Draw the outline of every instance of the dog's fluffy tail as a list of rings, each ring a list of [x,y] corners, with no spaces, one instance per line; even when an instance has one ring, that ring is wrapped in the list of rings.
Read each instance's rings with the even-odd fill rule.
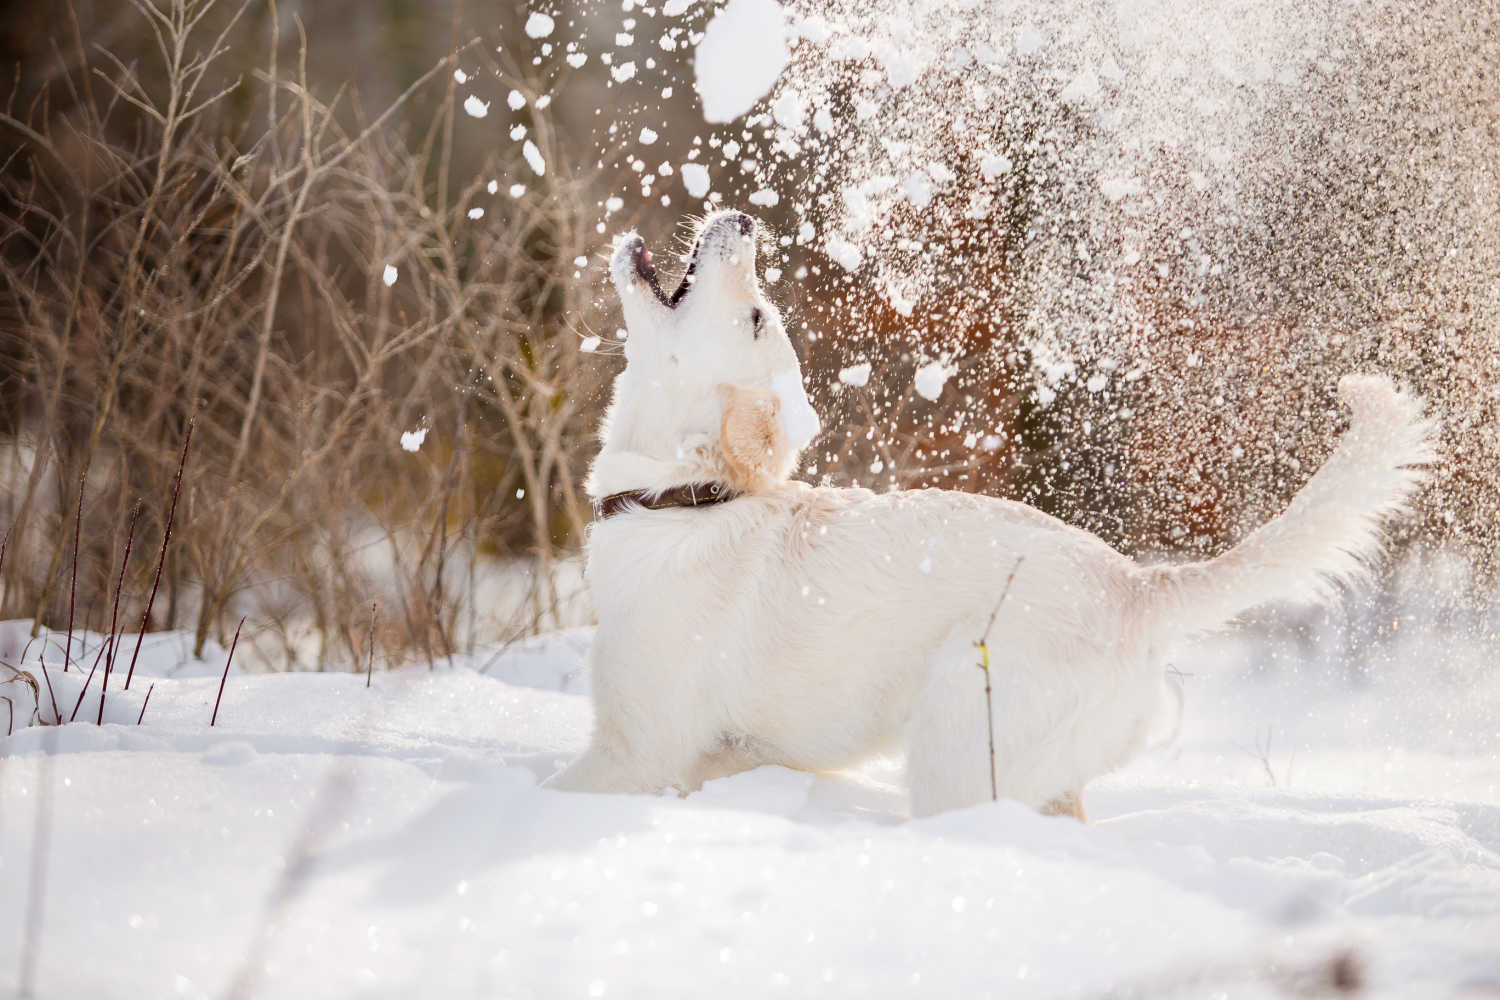
[[[1327,600],[1341,584],[1354,584],[1367,574],[1371,561],[1383,548],[1382,521],[1400,512],[1426,474],[1418,467],[1433,460],[1432,423],[1422,418],[1420,399],[1398,391],[1386,376],[1349,375],[1340,380],[1337,394],[1353,410],[1352,424],[1327,462],[1316,472],[1281,515],[1258,529],[1229,551],[1207,562],[1142,568],[1144,625],[1151,635],[1192,633],[1217,628],[1241,613],[1273,600]]]

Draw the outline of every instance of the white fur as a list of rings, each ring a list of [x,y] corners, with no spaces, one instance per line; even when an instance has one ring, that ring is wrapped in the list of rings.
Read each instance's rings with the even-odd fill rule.
[[[1327,596],[1333,584],[1355,582],[1381,547],[1380,522],[1400,511],[1432,453],[1418,402],[1379,377],[1349,377],[1338,388],[1355,416],[1336,452],[1279,517],[1217,559],[1179,566],[1139,566],[1095,537],[1021,504],[937,489],[895,493],[808,487],[778,468],[775,485],[712,508],[631,511],[594,525],[588,543],[588,578],[600,619],[592,654],[595,729],[589,749],[553,781],[557,788],[607,792],[689,791],[708,779],[768,762],[812,770],[839,769],[905,744],[914,815],[987,801],[990,778],[978,641],[1018,560],[1014,584],[989,631],[998,792],[1038,808],[1076,800],[1088,780],[1123,763],[1141,746],[1163,694],[1161,651],[1175,636],[1220,627],[1233,616],[1274,598]],[[632,488],[659,488],[722,477],[718,441],[725,383],[751,387],[797,363],[778,317],[753,339],[745,316],[753,306],[775,317],[754,281],[753,243],[737,234],[736,216],[721,213],[704,224],[694,287],[675,310],[660,304],[629,264],[630,236],[618,245],[614,270],[630,323],[629,348],[589,484],[595,497]]]

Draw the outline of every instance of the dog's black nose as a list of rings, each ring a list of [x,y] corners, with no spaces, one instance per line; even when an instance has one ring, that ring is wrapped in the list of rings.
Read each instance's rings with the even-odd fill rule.
[[[739,229],[742,235],[748,236],[753,232],[754,226],[754,221],[752,217],[744,213],[738,213],[736,220]]]

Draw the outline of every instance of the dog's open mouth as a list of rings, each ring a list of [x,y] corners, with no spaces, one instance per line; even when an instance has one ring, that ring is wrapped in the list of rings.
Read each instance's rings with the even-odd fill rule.
[[[665,294],[660,286],[657,269],[653,254],[638,236],[631,247],[631,251],[634,268],[638,276],[643,279],[659,301],[668,308],[675,308],[687,293],[693,282],[696,269],[701,241],[695,245],[686,270],[677,288],[669,297]]]

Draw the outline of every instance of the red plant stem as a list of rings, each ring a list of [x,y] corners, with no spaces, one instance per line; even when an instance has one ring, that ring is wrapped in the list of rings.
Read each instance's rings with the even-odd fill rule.
[[[162,574],[175,516],[175,512],[195,419],[189,419],[182,452],[180,458],[158,563],[151,591],[142,620],[137,644],[133,653],[124,687],[128,692],[132,680],[137,658],[143,641]]]
[[[133,511],[120,571],[113,606],[110,630],[111,640],[109,652],[106,658],[106,672],[102,679],[101,694],[96,724],[102,725],[102,718],[109,679],[115,654],[115,638],[118,621],[118,607],[123,588],[123,581],[133,543],[133,538],[141,510],[141,504],[137,503]]]
[[[78,552],[81,532],[81,514],[85,490],[87,470],[80,477],[79,492],[75,517],[75,538],[73,550],[70,590],[70,603],[67,638],[65,653],[64,673],[68,672],[71,650],[71,641],[74,622]]]
[[[245,618],[242,617],[237,627],[221,678],[221,684],[216,699],[213,713],[210,724],[211,728],[215,725],[220,702],[227,679],[227,675],[231,664],[237,643]]]
[[[7,696],[0,696],[4,698],[8,706],[9,714],[8,729],[7,736],[13,735],[13,728],[14,708],[12,700]]]
[[[74,707],[69,720],[71,722],[76,720],[77,713],[83,701],[98,665],[99,659],[96,657],[95,663],[91,669]]]
[[[61,719],[54,692],[50,680],[50,675],[47,670],[44,659],[44,652],[39,659],[40,664],[43,672],[54,713],[54,724],[61,724]]]
[[[96,653],[96,657],[85,683],[68,721],[74,721],[88,688],[106,649],[113,640],[113,636],[109,636],[106,640],[102,641]]]
[[[137,724],[139,726],[143,719],[149,700],[154,689],[154,681],[148,688],[148,694],[144,700],[138,717]]]

